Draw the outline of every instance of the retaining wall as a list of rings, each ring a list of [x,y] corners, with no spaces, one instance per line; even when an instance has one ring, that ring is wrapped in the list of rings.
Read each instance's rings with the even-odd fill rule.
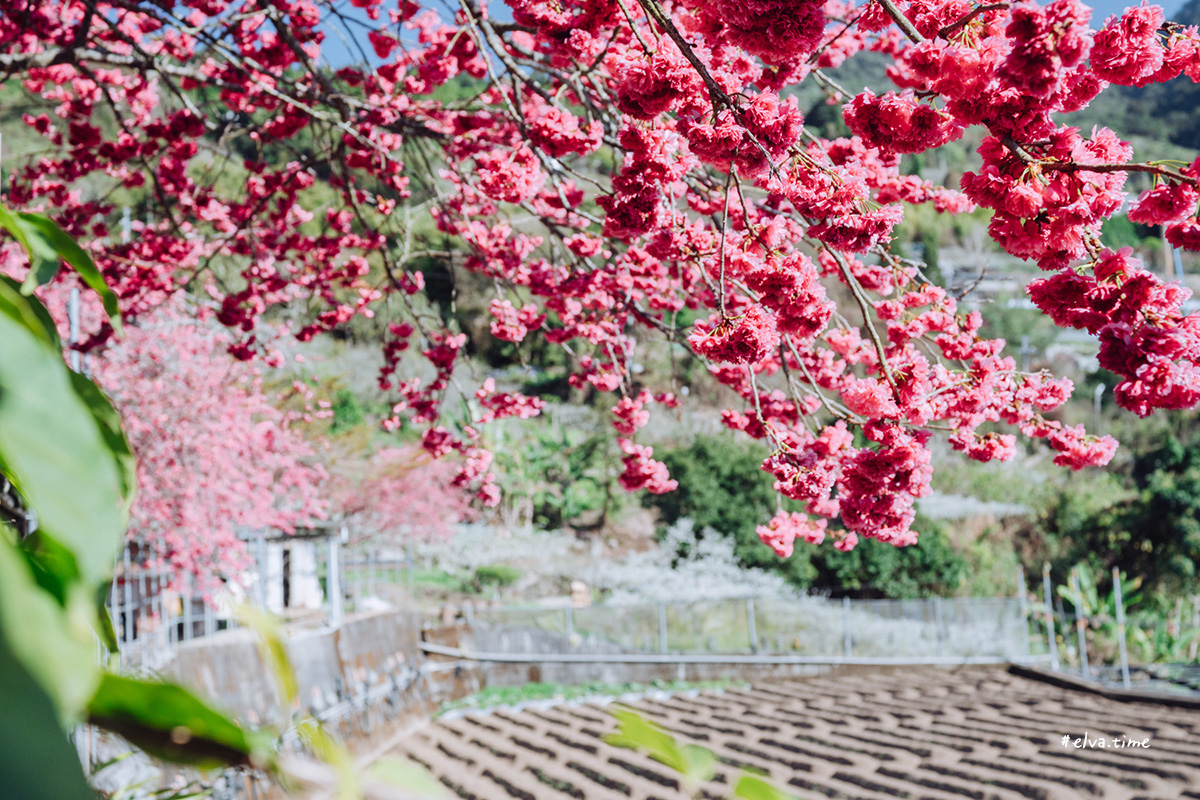
[[[730,679],[752,682],[769,679],[812,675],[829,670],[827,666],[806,664],[706,664],[564,663],[535,661],[531,663],[481,662],[479,669],[485,685],[516,686],[531,682],[556,683],[569,685],[595,682],[618,684],[630,682],[647,684],[657,681],[704,681]],[[598,640],[573,638],[534,627],[498,627],[478,626],[464,633],[464,648],[474,652],[504,654],[543,654],[618,655],[632,652],[614,643]]]
[[[299,688],[298,705],[293,711],[306,712],[332,723],[350,743],[366,735],[379,736],[380,723],[410,723],[433,713],[442,701],[467,695],[481,689],[481,675],[468,664],[442,670],[419,649],[425,631],[422,618],[413,611],[386,611],[347,618],[340,627],[289,632],[285,642]],[[252,630],[233,630],[183,643],[162,670],[163,674],[194,689],[234,715],[249,722],[286,727],[275,678],[261,656]]]

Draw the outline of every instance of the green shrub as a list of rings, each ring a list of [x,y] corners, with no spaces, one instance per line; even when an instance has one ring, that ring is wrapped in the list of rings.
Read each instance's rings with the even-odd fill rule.
[[[1153,593],[1191,591],[1195,584],[1200,556],[1200,441],[1194,439],[1188,444],[1170,434],[1164,443],[1135,455],[1124,476],[1104,472],[1085,483],[1071,482],[1038,520],[1036,534],[1042,536],[1056,574],[1063,574],[1079,562],[1106,573],[1115,565],[1143,581]]]
[[[954,549],[943,526],[918,516],[913,525],[920,535],[916,546],[898,547],[863,537],[851,552],[842,552],[822,544],[811,558],[818,575],[813,586],[861,596],[896,598],[911,598],[953,595],[958,592],[967,576],[967,562],[963,555]]]
[[[518,568],[507,565],[486,565],[476,568],[472,581],[475,591],[483,591],[489,587],[502,588],[515,584],[520,578],[522,573]]]
[[[593,529],[602,526],[608,515],[619,507],[622,495],[614,490],[620,465],[607,429],[589,430],[554,423],[521,430],[495,448],[495,465],[506,488],[506,503],[527,511],[529,521],[538,528],[552,530],[568,526],[580,529]]]
[[[770,476],[761,470],[762,460],[769,454],[763,445],[738,441],[731,436],[700,437],[687,447],[663,451],[662,459],[679,485],[675,492],[645,497],[646,504],[657,509],[664,529],[682,518],[691,518],[700,537],[706,528],[734,539],[734,552],[742,565],[782,574],[793,585],[799,588],[813,587],[863,595],[903,598],[949,594],[958,590],[967,574],[967,561],[951,545],[942,527],[920,518],[914,526],[921,534],[920,545],[901,549],[865,538],[851,553],[840,552],[827,543],[815,548],[799,542],[792,556],[782,560],[759,540],[755,529],[774,515],[779,501]],[[787,510],[800,510],[800,505],[785,500]]]
[[[356,396],[350,389],[342,388],[336,394],[331,405],[332,414],[330,432],[337,433],[355,428],[364,421],[364,408]]]

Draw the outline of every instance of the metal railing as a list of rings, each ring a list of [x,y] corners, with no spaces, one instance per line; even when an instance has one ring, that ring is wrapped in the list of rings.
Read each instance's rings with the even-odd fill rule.
[[[179,644],[237,627],[236,608],[244,602],[262,608],[296,624],[338,625],[346,614],[392,607],[403,607],[409,602],[412,562],[406,555],[380,549],[345,545],[336,538],[291,540],[260,537],[250,540],[249,551],[255,564],[238,580],[211,591],[202,591],[193,578],[140,557],[137,544],[126,547],[116,563],[108,603],[122,665],[155,668],[168,661]]]

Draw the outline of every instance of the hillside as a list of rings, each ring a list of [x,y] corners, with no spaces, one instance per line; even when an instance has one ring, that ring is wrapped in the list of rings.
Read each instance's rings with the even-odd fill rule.
[[[1086,130],[1098,124],[1110,127],[1125,138],[1145,138],[1195,150],[1200,149],[1200,86],[1184,76],[1168,83],[1142,88],[1114,86],[1100,96],[1085,110],[1067,117],[1068,122]],[[1200,0],[1192,0],[1168,18],[1182,25],[1200,25]],[[1168,157],[1178,155],[1174,153],[1152,153],[1150,157]],[[1098,13],[1092,25],[1102,24],[1103,17]]]

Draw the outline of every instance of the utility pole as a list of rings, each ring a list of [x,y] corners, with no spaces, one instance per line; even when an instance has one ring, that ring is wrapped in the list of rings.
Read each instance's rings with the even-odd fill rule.
[[[1021,357],[1021,368],[1023,373],[1028,373],[1030,369],[1030,357],[1038,352],[1037,348],[1030,345],[1030,337],[1024,334],[1021,338],[1021,345],[1018,351]]]

